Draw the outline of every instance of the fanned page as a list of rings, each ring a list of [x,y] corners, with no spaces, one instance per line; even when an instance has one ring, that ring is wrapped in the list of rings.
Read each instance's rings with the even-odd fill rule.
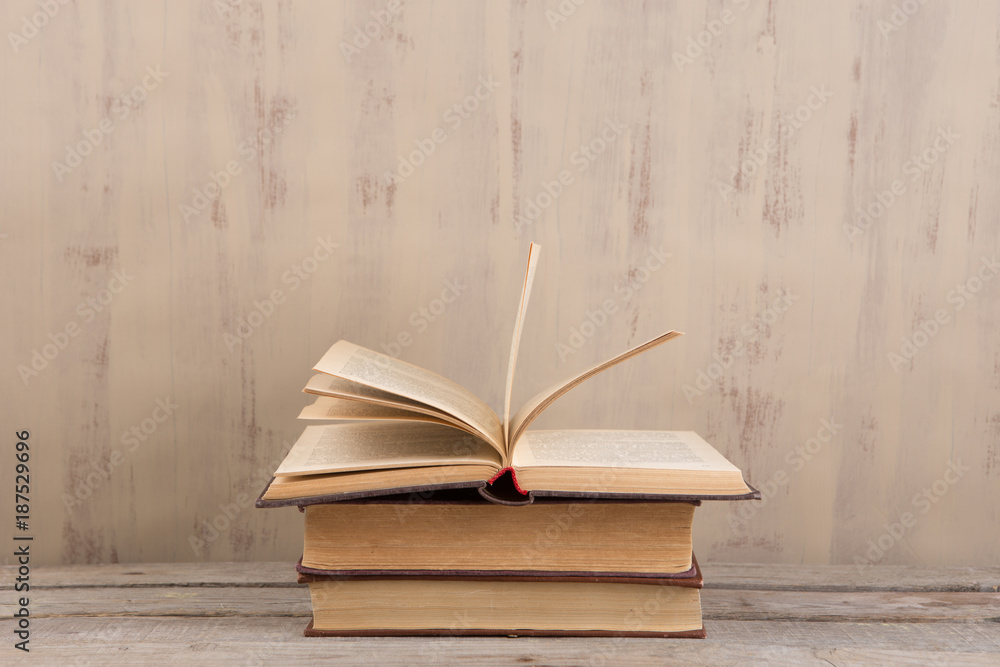
[[[299,415],[299,419],[316,420],[389,420],[433,423],[451,426],[465,430],[472,430],[456,420],[446,420],[438,417],[403,409],[354,400],[330,397],[317,397],[314,403],[303,408]]]
[[[508,443],[509,429],[510,407],[514,375],[524,317],[530,297],[531,289],[540,251],[540,246],[532,242],[529,247],[529,257],[517,316],[515,324],[508,365],[503,418],[504,440]]]
[[[446,414],[436,408],[407,398],[342,378],[322,373],[318,373],[312,376],[304,388],[303,392],[321,396],[336,397],[413,410],[441,416]]]
[[[500,459],[497,452],[480,439],[461,432],[449,426],[413,423],[362,423],[306,427],[274,474],[277,477],[443,465],[476,464],[488,464],[497,465]]]
[[[327,398],[346,400],[356,403],[395,409],[432,417],[474,434],[478,435],[478,431],[456,418],[436,408],[348,380],[318,372],[308,382],[303,392]],[[306,417],[300,414],[300,418],[318,418],[313,416]],[[338,418],[332,415],[324,418],[334,419]]]
[[[429,371],[378,352],[341,340],[332,346],[313,369],[317,371],[342,378],[434,407],[470,426],[497,451],[505,456],[505,450],[502,423],[494,411],[479,398],[453,381]]]
[[[559,397],[593,376],[630,358],[659,345],[680,336],[681,332],[669,331],[654,338],[611,359],[586,370],[578,375],[551,387],[531,398],[515,415],[511,421],[511,431],[508,442],[508,450],[512,453],[517,441],[526,428],[546,408]]]

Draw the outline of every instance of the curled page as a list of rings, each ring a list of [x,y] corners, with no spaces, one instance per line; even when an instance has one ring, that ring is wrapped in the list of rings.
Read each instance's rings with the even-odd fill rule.
[[[338,377],[319,372],[311,378],[303,390],[304,393],[327,397],[337,398],[374,405],[400,409],[434,417],[457,424],[465,424],[456,418],[434,407],[394,394]]]
[[[440,417],[404,409],[344,398],[320,396],[310,405],[303,408],[299,415],[299,419],[318,420],[391,420],[425,422],[453,426],[461,430],[474,433],[470,427],[452,418]]]
[[[529,256],[518,312],[515,323],[507,373],[503,419],[504,438],[509,450],[509,431],[510,407],[514,375],[524,317],[530,297],[532,284],[540,251],[540,246],[532,242],[529,247]]]
[[[314,370],[343,378],[387,392],[433,407],[469,425],[498,452],[505,455],[502,423],[494,411],[479,398],[453,381],[429,371],[381,353],[341,340],[332,346],[316,365]]]
[[[393,422],[374,424],[342,424],[306,427],[274,474],[278,477],[447,465],[476,464],[496,464],[497,455],[488,443],[458,431],[449,426]]]
[[[508,442],[508,451],[512,452],[517,440],[531,422],[546,408],[559,397],[593,376],[636,355],[682,335],[682,332],[669,331],[654,338],[611,359],[586,370],[578,375],[549,388],[531,398],[515,415],[511,421],[511,430]]]

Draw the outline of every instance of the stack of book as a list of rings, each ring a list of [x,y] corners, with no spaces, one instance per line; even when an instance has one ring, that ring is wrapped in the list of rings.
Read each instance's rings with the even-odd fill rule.
[[[299,506],[305,513],[304,553],[296,567],[300,582],[309,584],[314,615],[305,635],[587,635],[667,637],[704,637],[700,602],[701,574],[692,550],[692,520],[700,501],[760,498],[738,469],[695,433],[679,431],[571,430],[527,430],[528,425],[555,399],[599,372],[681,334],[670,331],[539,393],[511,416],[510,403],[518,347],[539,250],[532,244],[511,347],[503,416],[450,380],[392,357],[340,340],[319,361],[304,391],[319,397],[299,415],[306,420],[347,420],[340,424],[307,426],[257,501],[257,507]]]

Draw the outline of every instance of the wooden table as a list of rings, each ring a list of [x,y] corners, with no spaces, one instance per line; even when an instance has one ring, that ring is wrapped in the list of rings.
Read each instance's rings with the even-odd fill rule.
[[[211,563],[38,567],[31,571],[31,664],[297,664],[308,663],[382,665],[401,664],[564,665],[749,664],[1000,664],[1000,568],[907,568],[875,565],[859,575],[852,566],[831,567],[705,564],[704,611],[708,640],[565,638],[377,638],[314,639],[301,636],[311,612],[306,588],[296,585],[291,563]],[[25,655],[14,649],[13,567],[5,567],[0,664],[10,664]]]

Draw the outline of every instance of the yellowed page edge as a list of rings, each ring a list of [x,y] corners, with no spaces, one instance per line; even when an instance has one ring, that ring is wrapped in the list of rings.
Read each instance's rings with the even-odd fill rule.
[[[510,409],[513,381],[524,318],[530,297],[533,281],[541,246],[532,242],[529,246],[529,254],[518,312],[515,323],[509,359],[506,382],[504,411],[503,416],[503,432],[505,445],[508,445]],[[509,445],[507,449],[509,454]]]
[[[449,420],[415,411],[372,403],[365,401],[335,397],[318,396],[313,403],[302,408],[298,418],[309,420],[392,420],[426,422],[453,426],[472,433],[472,428],[457,420]]]
[[[441,410],[417,401],[344,378],[324,373],[315,373],[303,388],[303,392],[318,395],[344,398],[358,400],[407,409],[431,411],[434,415],[444,415]]]
[[[497,454],[489,444],[449,426],[429,424],[391,422],[376,424],[343,424],[307,426],[275,472],[274,477],[310,475],[353,471],[468,464],[496,464]]]

